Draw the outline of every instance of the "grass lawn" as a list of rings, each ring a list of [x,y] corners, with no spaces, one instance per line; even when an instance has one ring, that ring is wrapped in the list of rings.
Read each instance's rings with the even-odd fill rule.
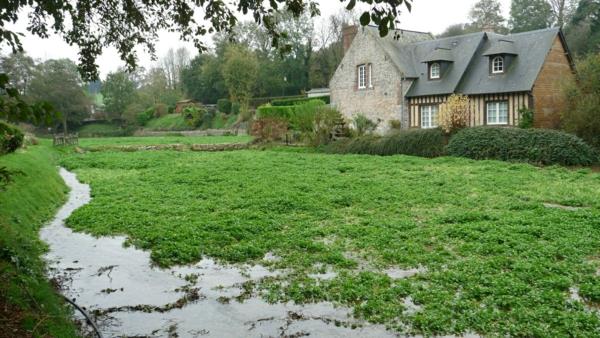
[[[246,143],[252,140],[252,136],[155,136],[150,136],[146,137],[119,137],[97,138],[79,138],[79,145],[83,147],[121,146],[134,145],[154,145],[177,144],[215,144],[238,143]]]
[[[44,223],[51,218],[56,210],[65,200],[66,187],[58,174],[56,159],[57,155],[50,146],[35,146],[12,154],[0,156],[0,166],[20,174],[13,175],[14,180],[4,191],[0,190],[0,337],[77,337],[75,326],[70,319],[70,313],[45,276],[45,266],[41,258],[46,247],[38,238],[38,232]]]
[[[68,155],[61,161],[92,186],[93,201],[69,217],[68,226],[98,235],[127,234],[131,244],[151,251],[152,260],[163,266],[195,262],[205,255],[227,262],[259,262],[284,271],[282,276],[268,278],[257,284],[246,286],[271,301],[312,302],[326,300],[353,307],[355,315],[402,332],[431,334],[476,332],[488,335],[535,336],[600,336],[600,275],[600,175],[587,169],[575,171],[555,167],[542,169],[530,165],[448,158],[426,159],[404,156],[330,155],[299,151],[247,151],[208,153],[166,151],[125,153],[107,152]],[[405,278],[391,278],[386,269],[417,269],[421,272]],[[333,280],[315,277],[327,271],[338,273]],[[280,260],[261,260],[268,252],[278,256]],[[570,296],[578,290],[579,301]]]

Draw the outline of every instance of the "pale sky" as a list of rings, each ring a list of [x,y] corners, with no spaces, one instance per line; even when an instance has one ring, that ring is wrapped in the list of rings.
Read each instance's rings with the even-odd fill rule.
[[[470,9],[477,0],[414,0],[412,9],[410,13],[404,9],[399,18],[400,22],[399,28],[428,32],[436,34],[440,33],[447,27],[452,24],[467,22]],[[59,58],[69,58],[77,62],[78,49],[67,44],[58,36],[52,36],[48,39],[42,39],[26,34],[22,41],[26,52],[35,59],[44,60]],[[186,47],[195,55],[197,52],[192,44],[180,41],[176,33],[163,32],[159,35],[159,40],[156,45],[158,58],[171,48]],[[108,73],[116,70],[124,65],[115,49],[106,49],[97,61],[100,68],[101,77],[104,78]],[[338,0],[319,0],[322,18],[325,18],[340,11],[344,7]],[[147,53],[139,53],[140,65],[147,68],[152,66],[153,62]],[[500,0],[504,16],[508,17],[510,6],[510,0]],[[25,33],[26,20],[20,20],[12,29]],[[6,48],[2,49],[3,54],[10,51]],[[210,43],[210,36],[205,41]]]

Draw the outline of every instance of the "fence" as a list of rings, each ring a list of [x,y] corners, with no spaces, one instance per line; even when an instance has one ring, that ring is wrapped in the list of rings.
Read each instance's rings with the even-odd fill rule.
[[[76,133],[74,134],[54,134],[53,137],[53,145],[56,146],[78,145],[78,134]]]

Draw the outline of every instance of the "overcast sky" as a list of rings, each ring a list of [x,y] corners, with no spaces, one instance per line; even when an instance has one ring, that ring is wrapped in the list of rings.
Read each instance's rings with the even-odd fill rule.
[[[470,9],[477,0],[414,0],[412,12],[403,11],[399,19],[401,28],[434,33],[435,34],[441,33],[445,28],[452,24],[466,22]],[[69,58],[76,61],[78,49],[67,44],[58,36],[53,36],[46,40],[27,35],[22,40],[26,52],[35,59],[44,60],[56,58]],[[157,44],[157,56],[163,55],[170,48],[186,47],[195,54],[197,53],[192,45],[179,41],[177,34],[165,32],[160,34],[160,38]],[[107,49],[98,60],[102,79],[108,73],[117,69],[123,65],[118,55],[114,49]],[[322,17],[325,18],[342,10],[343,6],[338,0],[319,0]],[[140,54],[140,65],[149,68],[153,63],[149,55]],[[503,15],[507,18],[510,6],[510,0],[499,0],[502,4]],[[23,32],[27,22],[21,21],[14,28],[19,31]],[[3,53],[8,52],[4,48]]]

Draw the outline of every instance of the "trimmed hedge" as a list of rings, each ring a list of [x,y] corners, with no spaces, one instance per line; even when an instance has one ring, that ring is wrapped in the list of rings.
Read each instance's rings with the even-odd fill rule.
[[[276,99],[271,101],[271,105],[274,106],[292,106],[301,104],[314,100],[320,100],[324,102],[325,104],[329,104],[330,102],[330,96],[321,96],[319,97],[310,97],[312,98],[304,97],[300,98],[284,99]]]
[[[19,129],[13,126],[6,123],[0,121],[0,154],[5,154],[10,153],[15,151],[23,145],[24,136],[23,132]]]
[[[348,153],[359,154],[366,154],[386,156],[400,154],[432,158],[444,155],[445,139],[443,132],[439,129],[417,129],[403,131],[387,136],[382,137],[373,135],[338,141],[331,144],[325,149],[326,152],[342,154]]]
[[[517,161],[548,165],[554,164],[567,165],[590,165],[596,162],[598,158],[594,150],[581,139],[573,135],[553,130],[539,129],[525,129],[494,127],[476,127],[461,130],[451,138],[447,148],[448,155],[478,159],[491,159],[509,161]]]
[[[294,111],[293,106],[276,106],[264,105],[257,108],[256,112],[257,118],[276,118],[288,120],[290,119]]]

